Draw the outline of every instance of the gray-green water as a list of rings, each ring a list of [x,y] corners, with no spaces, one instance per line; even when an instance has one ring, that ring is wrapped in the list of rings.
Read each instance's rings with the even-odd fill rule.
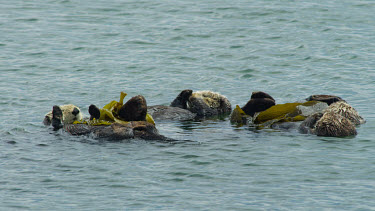
[[[373,210],[375,206],[375,115],[374,109],[375,57],[375,1],[343,0],[325,1],[281,1],[271,0],[249,1],[242,0],[204,1],[182,0],[173,1],[83,0],[56,0],[10,1],[0,0],[0,151],[0,210],[275,210]],[[182,90],[187,88],[198,90],[212,90],[226,95],[233,104],[244,105],[254,90],[268,91],[279,103],[293,102],[314,94],[335,94],[347,100],[368,122],[359,127],[357,136],[349,138],[325,138],[267,129],[261,130],[233,127],[227,120],[209,120],[201,122],[166,122],[157,124],[160,133],[172,138],[194,140],[188,143],[166,144],[135,141],[119,143],[105,143],[83,137],[72,137],[45,127],[41,124],[44,115],[55,104],[77,104],[85,113],[91,103],[101,106],[119,98],[120,91],[125,91],[130,96],[141,94],[145,96],[149,105],[167,104]]]

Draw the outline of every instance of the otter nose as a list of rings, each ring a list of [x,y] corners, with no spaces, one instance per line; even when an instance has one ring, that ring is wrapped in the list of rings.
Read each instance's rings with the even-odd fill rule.
[[[74,108],[72,112],[73,115],[75,116],[80,112],[79,109],[75,108]]]

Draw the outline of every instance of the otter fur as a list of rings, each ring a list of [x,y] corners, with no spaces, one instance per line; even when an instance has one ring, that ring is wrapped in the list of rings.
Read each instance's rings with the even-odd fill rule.
[[[159,120],[173,120],[180,121],[191,120],[195,119],[196,115],[196,114],[186,109],[184,109],[179,107],[175,107],[160,105],[155,105],[153,106],[148,106],[147,109],[148,113],[152,116],[154,120],[158,121]]]
[[[209,91],[196,91],[198,92],[193,92],[188,101],[188,108],[191,112],[196,113],[198,117],[206,117],[218,115],[222,115],[229,114],[231,111],[231,104],[229,101],[225,96],[215,92]]]
[[[160,141],[171,142],[176,141],[176,140],[160,135],[158,131],[154,125],[146,121],[132,121],[126,124],[114,123],[110,125],[103,125],[95,126],[83,124],[67,124],[63,126],[64,130],[70,134],[75,136],[80,135],[87,135],[99,139],[104,139],[112,141],[118,141],[130,139],[156,140]]]
[[[305,133],[311,133],[320,136],[326,136],[341,137],[355,135],[357,134],[356,128],[355,126],[366,122],[358,113],[355,109],[344,101],[340,100],[331,104],[323,113],[316,113],[312,115],[306,119],[302,122],[299,128],[300,132]]]
[[[365,121],[354,108],[344,101],[339,101],[332,104],[327,108],[326,112],[333,112],[339,114],[344,117],[348,118],[352,123],[356,125],[363,124],[365,123]]]
[[[59,108],[61,109],[62,113],[62,122],[65,124],[70,124],[74,122],[75,121],[80,121],[84,118],[83,117],[82,113],[78,106],[76,106],[72,104],[68,104],[66,105],[60,105]],[[44,119],[43,121],[44,125],[48,126],[51,125],[52,119],[52,110],[46,114]]]
[[[192,95],[193,91],[189,89],[188,89],[181,91],[178,96],[174,99],[170,105],[171,106],[159,105],[149,106],[147,107],[148,113],[152,116],[154,120],[175,120],[180,121],[187,120],[191,120],[195,119],[196,115],[196,114],[188,110],[187,105],[190,96]]]
[[[260,91],[255,91],[257,92],[252,92],[251,98],[250,99],[247,103],[246,105],[241,108],[246,114],[252,116],[250,117],[254,117],[255,113],[267,110],[269,108],[275,105],[275,100],[268,94],[264,92]]]
[[[187,120],[200,119],[212,116],[229,114],[231,111],[231,105],[228,99],[224,96],[218,93],[210,91],[200,91],[194,92],[189,89],[181,91],[179,95],[175,98],[169,106],[157,105],[148,107],[149,112],[155,120]]]
[[[319,136],[338,137],[342,137],[347,136],[356,135],[357,133],[355,126],[350,120],[343,116],[334,112],[330,111],[324,113],[322,117],[317,121],[313,129],[312,128],[312,133],[317,135]]]

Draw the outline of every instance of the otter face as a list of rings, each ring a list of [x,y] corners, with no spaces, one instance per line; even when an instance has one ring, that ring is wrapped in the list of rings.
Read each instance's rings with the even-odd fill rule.
[[[63,115],[62,118],[62,122],[65,124],[71,124],[75,121],[81,121],[83,118],[83,116],[79,108],[77,106],[70,104],[67,105],[61,105],[59,106],[61,110]],[[52,120],[52,110],[45,115],[45,117],[43,123],[46,125],[50,125]]]

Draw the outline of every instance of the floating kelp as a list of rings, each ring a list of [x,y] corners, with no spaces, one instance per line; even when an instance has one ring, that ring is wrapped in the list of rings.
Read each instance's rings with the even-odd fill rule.
[[[245,124],[253,124],[259,126],[270,126],[275,123],[282,122],[292,122],[303,121],[307,117],[317,112],[321,112],[329,106],[325,103],[317,101],[309,101],[304,103],[293,103],[277,104],[262,112],[256,113],[253,118],[248,115],[237,105],[233,111],[231,117],[231,122],[236,123],[240,125]]]
[[[110,122],[105,120],[99,120],[93,119],[95,120],[86,120],[78,121],[74,121],[73,124],[83,124],[93,126],[108,125],[110,125],[114,122]]]
[[[85,124],[94,126],[101,125],[109,125],[115,122],[122,124],[128,124],[129,122],[121,119],[118,113],[124,104],[124,99],[127,95],[126,93],[122,92],[120,94],[120,100],[118,101],[113,100],[102,108],[101,110],[100,108],[100,118],[98,119],[90,120],[76,121],[72,124]],[[151,115],[150,114],[146,114],[146,121],[155,125],[155,123]]]
[[[260,112],[258,116],[254,120],[254,124],[263,124],[268,121],[272,121],[277,120],[276,122],[287,122],[302,121],[308,116],[316,112],[322,111],[329,106],[325,103],[317,101],[310,101],[303,103],[292,103],[278,104],[266,110],[267,111]]]
[[[230,119],[231,123],[235,123],[239,125],[240,126],[247,124],[249,118],[251,118],[251,116],[246,114],[239,106],[240,105],[236,105],[236,107],[232,112]]]

